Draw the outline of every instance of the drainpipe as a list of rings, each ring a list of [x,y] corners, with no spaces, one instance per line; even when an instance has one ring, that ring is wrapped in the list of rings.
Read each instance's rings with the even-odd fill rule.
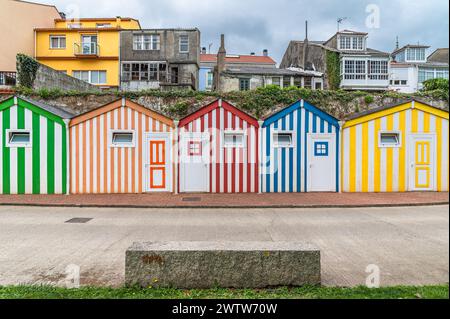
[[[343,193],[343,184],[342,182],[343,178],[342,174],[343,174],[342,170],[343,164],[343,149],[344,145],[343,144],[344,140],[343,135],[343,127],[345,123],[345,121],[339,121],[339,136],[340,140],[339,142],[340,144],[338,150],[338,154],[337,158],[339,159],[339,163],[337,173],[339,177],[338,183],[339,187],[339,193]]]
[[[70,145],[69,141],[70,139],[69,135],[70,131],[69,126],[70,120],[68,119],[64,119],[65,126],[66,132],[66,159],[67,157],[66,164],[67,162],[66,169],[66,195],[70,195],[70,182],[71,178],[70,173],[70,167],[71,163],[70,154]]]
[[[265,121],[258,121],[259,126],[258,129],[258,136],[259,152],[257,160],[259,168],[259,173],[258,184],[259,182],[258,189],[258,194],[262,194],[262,179],[263,173],[262,175],[263,170],[262,163],[261,159],[263,158],[263,151],[264,146],[262,143],[262,129],[264,122]]]
[[[179,154],[179,121],[177,120],[173,122],[175,126],[174,131],[174,139],[173,137],[174,143],[174,154],[173,158],[174,172],[174,177],[175,175],[174,182],[174,193],[175,195],[179,194],[178,184],[180,178],[178,170]]]

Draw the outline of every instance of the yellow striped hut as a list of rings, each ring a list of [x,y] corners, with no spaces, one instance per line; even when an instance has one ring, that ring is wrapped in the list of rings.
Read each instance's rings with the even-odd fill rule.
[[[448,191],[449,179],[448,171],[449,159],[449,112],[445,111],[416,100],[410,100],[399,104],[375,109],[355,115],[344,124],[342,135],[342,188],[344,192],[394,192],[417,191]]]

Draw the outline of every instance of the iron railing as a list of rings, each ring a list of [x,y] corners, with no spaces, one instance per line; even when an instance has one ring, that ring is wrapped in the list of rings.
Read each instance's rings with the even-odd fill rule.
[[[74,43],[74,54],[80,56],[98,56],[100,53],[100,47],[98,43],[92,42],[82,42],[80,43]]]

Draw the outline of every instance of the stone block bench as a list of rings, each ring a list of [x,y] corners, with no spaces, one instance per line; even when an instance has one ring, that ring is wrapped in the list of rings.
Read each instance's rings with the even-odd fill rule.
[[[292,286],[317,285],[321,283],[320,252],[318,248],[310,244],[291,242],[151,242],[149,243],[134,243],[126,252],[125,278],[127,286],[178,288],[182,289],[223,288],[260,288],[280,286]]]

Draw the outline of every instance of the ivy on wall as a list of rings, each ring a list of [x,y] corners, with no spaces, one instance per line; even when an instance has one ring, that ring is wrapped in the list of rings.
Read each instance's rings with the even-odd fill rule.
[[[326,63],[328,76],[329,88],[331,90],[336,90],[340,88],[341,77],[340,76],[340,59],[339,54],[338,52],[328,51],[327,49],[326,54]]]
[[[39,68],[39,63],[34,59],[24,54],[19,53],[16,57],[16,61],[17,77],[18,82],[22,87],[32,89],[36,76],[37,71]]]

